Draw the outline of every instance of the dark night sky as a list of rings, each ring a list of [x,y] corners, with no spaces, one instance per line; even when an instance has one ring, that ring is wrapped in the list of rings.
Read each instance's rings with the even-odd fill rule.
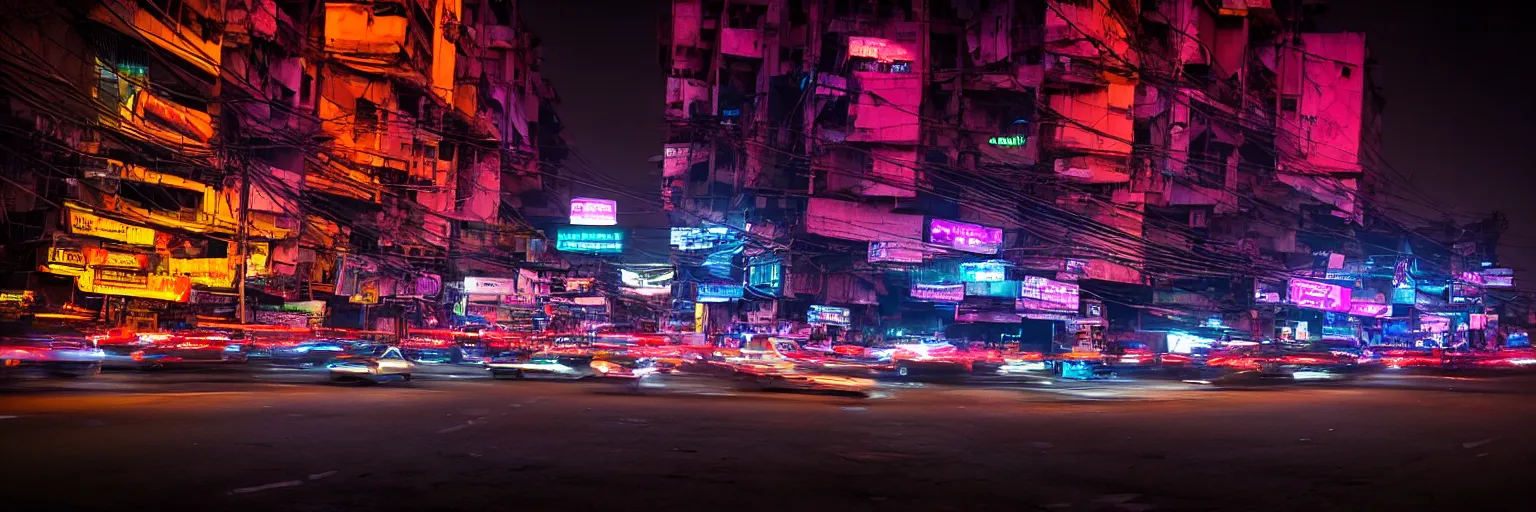
[[[1518,17],[1492,9],[1461,9],[1443,4],[1431,9],[1427,0],[1334,0],[1331,12],[1319,20],[1323,31],[1364,31],[1378,65],[1374,74],[1386,100],[1383,152],[1389,165],[1411,178],[1413,184],[1445,209],[1471,216],[1502,209],[1512,222],[1500,254],[1505,265],[1536,271],[1536,205],[1530,196],[1536,192],[1536,170],[1526,163],[1523,149],[1534,146],[1529,135],[1535,97],[1527,91],[1518,68],[1534,51],[1532,39],[1518,36]],[[661,153],[663,80],[657,58],[657,29],[670,4],[667,0],[524,0],[526,18],[545,41],[544,70],[562,96],[560,112],[576,145],[593,163],[638,194],[654,197],[659,188],[659,172],[646,160]],[[621,212],[638,212],[621,219],[626,225],[664,225],[665,217],[651,212],[655,206],[633,198],[619,197]],[[1526,274],[1523,288],[1536,283],[1536,278]]]

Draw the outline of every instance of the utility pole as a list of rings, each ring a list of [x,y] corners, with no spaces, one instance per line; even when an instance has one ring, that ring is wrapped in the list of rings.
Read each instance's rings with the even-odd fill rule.
[[[250,184],[249,166],[242,163],[240,164],[241,184],[237,233],[237,250],[239,257],[236,269],[236,273],[238,300],[238,319],[240,324],[248,323],[246,291],[246,275],[249,257],[249,218]]]

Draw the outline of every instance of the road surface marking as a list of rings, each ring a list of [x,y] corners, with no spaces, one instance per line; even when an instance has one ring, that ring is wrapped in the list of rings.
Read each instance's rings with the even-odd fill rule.
[[[296,480],[280,482],[252,487],[240,488],[232,490],[229,494],[234,495],[261,491],[280,488],[292,487],[302,485],[302,481]]]
[[[1496,438],[1487,438],[1482,440],[1466,442],[1461,445],[1465,448],[1468,449],[1474,448],[1493,442]]]
[[[336,475],[340,472],[337,470],[330,470],[322,473],[312,474],[308,476],[308,480],[312,481],[321,479]]]
[[[0,420],[15,419],[20,417],[16,415],[0,415]]]

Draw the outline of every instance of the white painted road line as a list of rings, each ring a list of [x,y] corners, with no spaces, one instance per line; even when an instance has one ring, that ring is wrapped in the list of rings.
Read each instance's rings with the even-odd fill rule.
[[[235,489],[229,492],[230,495],[235,495],[256,492],[273,489],[291,487],[302,485],[302,481],[296,480],[280,482],[252,487],[241,488]]]

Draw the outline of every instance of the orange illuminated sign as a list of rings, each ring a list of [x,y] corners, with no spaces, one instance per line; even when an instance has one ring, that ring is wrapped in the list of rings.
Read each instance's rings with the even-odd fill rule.
[[[90,236],[136,245],[151,246],[155,244],[155,230],[127,224],[78,210],[68,210],[69,233]]]
[[[89,266],[119,267],[140,270],[147,269],[148,255],[109,251],[104,249],[96,248],[84,248],[84,254]]]
[[[83,292],[164,300],[178,302],[187,302],[191,288],[191,280],[184,276],[175,276],[156,274],[143,274],[110,269],[96,269],[91,272],[86,272],[77,277],[77,289]]]
[[[169,270],[171,274],[187,276],[193,284],[217,288],[229,288],[234,286],[235,271],[231,261],[226,258],[172,258],[169,262]]]
[[[884,63],[890,63],[896,61],[914,61],[912,53],[904,44],[880,38],[866,37],[851,37],[849,41],[849,55],[853,57],[871,58]]]
[[[87,262],[85,254],[79,249],[54,247],[49,249],[47,260],[47,267],[50,272],[63,275],[78,275],[84,272]]]

